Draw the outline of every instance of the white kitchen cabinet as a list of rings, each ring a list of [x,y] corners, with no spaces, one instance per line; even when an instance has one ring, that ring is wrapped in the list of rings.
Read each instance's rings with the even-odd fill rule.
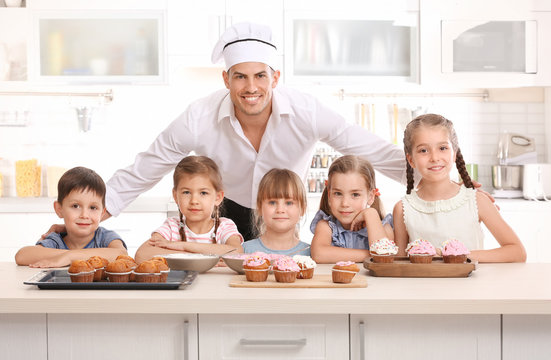
[[[414,83],[418,82],[419,64],[419,10],[417,1],[389,1],[376,3],[363,1],[347,0],[338,2],[330,1],[302,1],[285,1],[285,82],[294,84],[355,85],[369,83],[371,87],[377,84],[383,86],[392,83]]]
[[[47,337],[46,314],[0,314],[0,358],[14,360],[26,360],[30,359],[37,360],[47,360]]]
[[[248,0],[208,0],[200,2],[184,2],[176,0],[168,0],[168,53],[172,56],[182,56],[183,65],[197,67],[212,67],[211,56],[213,47],[226,29],[236,23],[243,22],[254,22],[271,26],[274,43],[278,46],[278,53],[282,55],[283,43],[283,0],[277,0],[270,2],[269,7],[263,2]]]
[[[101,226],[114,231],[122,238],[127,246],[129,255],[134,257],[137,249],[147,240],[150,238],[152,232],[162,225],[167,217],[167,212],[123,212],[117,217],[112,217],[101,223]]]
[[[549,234],[551,234],[551,224],[549,221],[549,215],[551,212],[551,203],[542,201],[516,200],[507,200],[499,199],[495,202],[501,207],[500,213],[504,220],[510,225],[522,242],[527,252],[527,262],[551,262],[551,243],[549,240]],[[499,247],[499,245],[490,232],[483,226],[484,236],[484,248],[489,249]]]
[[[48,314],[48,360],[80,359],[84,360],[111,359],[181,359],[185,360],[198,359],[197,344],[197,315],[163,314],[55,314]]]
[[[266,314],[258,315],[240,315],[207,314],[199,316],[199,352],[202,359],[307,359],[311,360],[320,359],[349,359],[348,322],[348,315],[270,315]]]
[[[474,359],[497,360],[501,359],[500,316],[496,315],[351,315],[350,324],[351,359],[385,359],[389,360],[416,359],[428,360],[433,359]]]
[[[551,352],[551,315],[503,315],[503,360],[541,360],[548,359]]]
[[[494,88],[532,86],[551,86],[551,64],[548,60],[551,55],[551,43],[544,38],[551,30],[551,12],[539,11],[534,3],[518,0],[512,1],[506,5],[496,0],[481,1],[473,0],[462,1],[446,0],[420,0],[421,22],[420,26],[421,56],[421,85],[449,88]]]
[[[0,8],[0,84],[5,85],[4,81],[25,81],[27,78],[27,41],[28,13],[25,8]]]
[[[1,261],[14,261],[15,254],[21,247],[26,246],[34,245],[40,238],[53,224],[62,223],[55,213],[52,205],[52,209],[51,213],[0,213],[0,229],[2,229],[2,237],[0,240],[0,257]]]

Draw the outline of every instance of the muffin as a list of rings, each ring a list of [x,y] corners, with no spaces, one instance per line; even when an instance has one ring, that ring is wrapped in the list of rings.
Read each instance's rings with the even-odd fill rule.
[[[355,275],[359,270],[358,266],[352,261],[340,261],[335,264],[332,269],[332,278],[333,282],[338,283],[350,283]]]
[[[94,267],[84,260],[74,260],[68,269],[68,273],[72,282],[93,282],[95,270]]]
[[[105,269],[109,282],[129,282],[130,280],[131,269],[125,260],[120,259],[109,263]]]
[[[161,257],[155,257],[149,260],[156,262],[158,266],[159,270],[161,274],[159,282],[163,282],[162,283],[166,282],[168,277],[168,273],[170,272],[170,268],[169,267],[166,263],[166,259]]]
[[[131,256],[125,255],[121,255],[117,256],[116,260],[120,260],[125,261],[131,272],[130,274],[129,281],[135,281],[135,275],[132,271],[138,266],[137,262]]]
[[[442,245],[442,253],[443,259],[445,263],[463,263],[467,260],[467,256],[470,252],[463,243],[458,240],[454,239],[450,239],[445,241]]]
[[[427,264],[432,262],[432,258],[436,255],[436,250],[434,246],[427,240],[417,239],[407,245],[406,250],[408,254],[411,263],[416,263]]]
[[[168,266],[168,263],[165,257],[161,256],[155,256],[150,259],[151,260],[157,260],[162,262],[166,265]]]
[[[269,266],[269,260],[264,257],[251,255],[244,260],[243,264],[243,268],[247,281],[256,282],[266,281],[268,276]]]
[[[248,255],[249,256],[266,259],[268,263],[268,267],[269,265],[270,267],[273,262],[274,258],[273,254],[268,254],[263,252],[257,251],[259,252],[255,252]]]
[[[143,262],[136,267],[133,271],[135,275],[136,282],[151,283],[156,283],[160,282],[161,275],[159,267],[159,261],[149,260]]]
[[[392,263],[394,260],[394,256],[398,253],[398,248],[395,243],[395,242],[386,238],[381,238],[373,243],[370,247],[370,252],[373,259],[373,262],[378,263]]]
[[[295,255],[292,259],[296,262],[300,269],[300,271],[298,275],[297,276],[298,279],[310,279],[312,278],[314,274],[314,270],[317,265],[315,261],[309,256],[299,255]]]
[[[105,272],[105,268],[109,262],[108,261],[108,260],[99,256],[91,256],[87,261],[95,270],[94,277],[93,281],[99,281],[104,280],[107,278],[107,274]]]
[[[286,257],[281,257],[275,260],[273,267],[272,267],[276,281],[284,283],[290,283],[295,282],[296,278],[300,271],[300,267],[297,264],[292,258],[285,256]]]

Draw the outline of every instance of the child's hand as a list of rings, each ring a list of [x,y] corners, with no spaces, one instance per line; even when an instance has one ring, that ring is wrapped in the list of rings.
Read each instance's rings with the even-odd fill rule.
[[[182,251],[186,251],[186,245],[189,243],[182,241],[175,241],[177,242],[172,241],[168,241],[164,240],[161,244],[156,246],[166,249]]]
[[[368,226],[367,222],[368,216],[371,212],[375,212],[376,214],[376,210],[371,208],[366,208],[357,214],[355,218],[353,220],[351,224],[351,230],[353,231],[357,231]]]
[[[28,264],[30,268],[47,268],[62,267],[70,265],[70,261],[66,256],[66,254],[62,254],[46,259],[42,259],[32,264]]]
[[[167,243],[171,243],[165,239],[161,237],[157,237],[151,236],[153,237],[148,240],[148,244],[152,246],[164,248]]]

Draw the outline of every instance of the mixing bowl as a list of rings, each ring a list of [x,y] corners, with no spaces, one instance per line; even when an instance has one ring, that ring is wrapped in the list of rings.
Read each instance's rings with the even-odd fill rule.
[[[218,263],[219,259],[219,255],[207,254],[183,253],[175,253],[173,254],[168,254],[162,255],[167,261],[169,267],[174,270],[181,270],[196,271],[200,273],[208,271]]]

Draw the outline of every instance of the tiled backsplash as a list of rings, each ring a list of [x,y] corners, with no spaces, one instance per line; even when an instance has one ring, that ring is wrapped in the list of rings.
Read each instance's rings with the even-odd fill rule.
[[[200,95],[174,91],[172,88],[156,87],[153,92],[150,88],[135,89],[131,88],[115,89],[115,102],[99,109],[94,117],[91,132],[79,132],[74,107],[83,104],[70,104],[65,100],[54,100],[38,99],[31,104],[30,99],[16,99],[22,102],[19,107],[10,102],[10,107],[6,107],[6,103],[0,102],[0,109],[24,109],[30,111],[29,125],[25,127],[0,127],[0,172],[4,173],[6,185],[5,195],[14,196],[13,181],[13,165],[16,160],[36,157],[45,165],[69,167],[80,165],[92,168],[107,180],[116,169],[132,164],[135,154],[146,149],[160,131],[166,127],[187,105],[182,99],[194,99]],[[501,132],[516,132],[535,139],[539,162],[549,161],[545,156],[545,137],[544,102],[484,102],[479,99],[436,97],[422,98],[377,99],[377,108],[384,109],[396,103],[399,109],[421,110],[441,114],[454,122],[466,162],[479,164],[479,180],[487,190],[491,190],[491,165],[496,164],[497,141]],[[348,118],[357,122],[357,104],[348,100],[342,101],[333,98],[334,106]],[[169,175],[161,183],[148,192],[153,196],[165,196],[170,193],[171,185]],[[398,196],[403,191],[401,186],[380,180],[382,190]],[[377,121],[388,122],[388,118],[378,117]],[[401,132],[397,137],[401,143]]]

